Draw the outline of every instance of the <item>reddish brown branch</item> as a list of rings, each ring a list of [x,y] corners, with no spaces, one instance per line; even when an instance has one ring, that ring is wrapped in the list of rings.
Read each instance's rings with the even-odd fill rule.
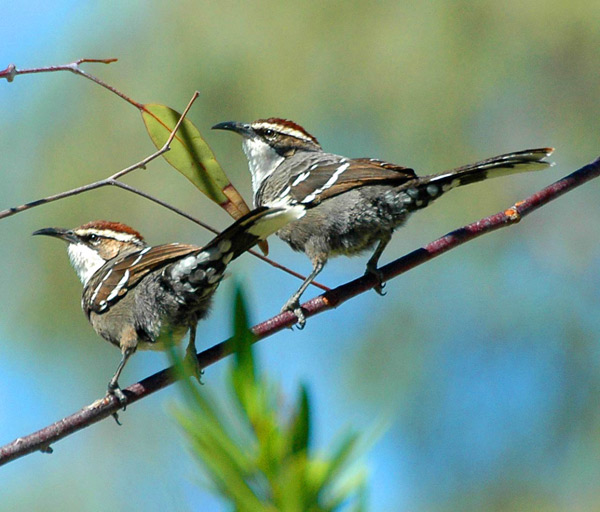
[[[400,258],[381,268],[385,280],[389,280],[445,252],[482,235],[520,221],[520,219],[550,201],[600,175],[600,158],[504,211],[458,229]],[[34,451],[50,451],[50,445],[72,433],[82,429],[119,411],[121,406],[115,398],[107,397],[88,407],[49,426],[27,436],[16,440],[0,448],[0,466]],[[374,287],[377,283],[373,276],[367,275],[329,291],[303,304],[307,317],[338,306],[355,296]],[[168,368],[149,377],[125,389],[129,405],[170,384],[174,381],[172,369]],[[253,329],[258,341],[294,324],[297,319],[293,313],[285,312],[256,325]],[[231,354],[226,341],[222,342],[198,354],[201,367],[205,368]]]

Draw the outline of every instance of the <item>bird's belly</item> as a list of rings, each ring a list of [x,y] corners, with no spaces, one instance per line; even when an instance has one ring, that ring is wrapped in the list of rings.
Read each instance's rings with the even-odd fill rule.
[[[295,250],[309,254],[326,254],[330,256],[345,255],[349,256],[358,255],[373,247],[385,234],[390,234],[407,219],[408,213],[398,200],[396,192],[377,187],[369,187],[369,196],[362,190],[354,190],[342,195],[328,199],[319,205],[309,210],[304,217],[291,223],[277,232],[278,236]]]

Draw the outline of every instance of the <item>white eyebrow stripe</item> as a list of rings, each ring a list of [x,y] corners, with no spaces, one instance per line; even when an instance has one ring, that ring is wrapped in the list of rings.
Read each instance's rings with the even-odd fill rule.
[[[111,292],[107,298],[106,301],[110,301],[115,298],[123,287],[127,282],[129,278],[129,274],[130,276],[129,270],[126,270],[122,278]]]
[[[130,233],[121,233],[110,230],[98,229],[91,229],[85,229],[77,230],[76,233],[81,236],[91,235],[94,234],[101,237],[113,239],[123,242],[127,242],[140,243],[140,239],[136,236]]]
[[[313,201],[316,197],[318,195],[325,190],[331,187],[337,180],[340,175],[350,167],[350,163],[345,163],[339,167],[332,175],[329,179],[324,185],[307,196],[302,200],[302,203],[309,202]]]
[[[292,136],[299,139],[311,142],[314,142],[311,137],[307,135],[307,133],[298,130],[289,126],[279,124],[267,123],[256,123],[251,126],[256,130],[268,129],[288,135]]]

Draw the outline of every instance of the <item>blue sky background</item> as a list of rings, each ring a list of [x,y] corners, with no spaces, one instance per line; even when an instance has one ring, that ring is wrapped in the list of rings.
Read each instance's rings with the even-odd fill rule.
[[[315,2],[129,2],[121,4],[58,1],[50,5],[28,1],[4,6],[0,27],[0,66],[31,67],[69,62],[81,57],[119,57],[119,63],[85,67],[140,102],[161,102],[181,111],[196,88],[202,94],[190,115],[240,191],[250,201],[250,181],[238,138],[208,128],[219,121],[277,116],[292,118],[317,136],[325,149],[350,156],[373,156],[411,166],[421,173],[436,172],[507,151],[546,145],[557,147],[553,169],[459,189],[417,215],[396,236],[382,259],[387,262],[461,225],[499,211],[597,157],[599,38],[600,7],[584,2],[436,2]],[[445,255],[389,283],[384,299],[370,292],[310,321],[304,331],[285,331],[258,344],[257,353],[263,369],[291,400],[300,382],[308,384],[315,408],[315,445],[325,450],[345,428],[367,431],[385,421],[390,426],[364,458],[370,473],[370,510],[595,510],[599,499],[600,365],[598,183],[592,182],[531,215],[519,225],[491,234]],[[45,226],[75,226],[98,217],[135,225],[152,244],[175,240],[202,244],[211,238],[190,223],[123,191],[103,189],[16,215],[0,222],[0,445],[69,415],[101,395],[120,355],[95,335],[80,309],[80,286],[60,244],[28,236]],[[127,409],[122,428],[107,420],[58,442],[53,455],[33,454],[0,469],[0,510],[222,510],[226,508],[198,483],[199,474],[169,409],[179,396],[174,386]],[[153,152],[137,111],[110,93],[70,73],[18,76],[13,83],[0,82],[0,210],[105,177]],[[223,229],[231,220],[162,161],[125,179]],[[246,286],[254,321],[274,315],[299,283],[248,256],[237,261],[230,272]],[[198,328],[198,345],[205,348],[229,336],[233,278],[221,286],[212,317]],[[362,274],[366,258],[332,260],[321,279],[332,286]],[[141,353],[128,365],[121,383],[132,383],[167,365],[164,355]],[[309,262],[273,238],[271,257],[302,272],[309,271]],[[207,370],[205,385],[219,395],[226,362]]]

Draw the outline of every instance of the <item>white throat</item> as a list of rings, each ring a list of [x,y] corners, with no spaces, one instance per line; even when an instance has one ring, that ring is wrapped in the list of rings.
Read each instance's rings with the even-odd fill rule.
[[[105,260],[95,251],[86,245],[79,243],[78,244],[70,243],[67,250],[71,263],[84,286],[86,286],[90,278],[105,264]]]
[[[252,186],[255,197],[261,185],[267,177],[271,175],[284,159],[270,146],[262,140],[258,138],[244,138],[242,146],[248,160],[252,179]]]

